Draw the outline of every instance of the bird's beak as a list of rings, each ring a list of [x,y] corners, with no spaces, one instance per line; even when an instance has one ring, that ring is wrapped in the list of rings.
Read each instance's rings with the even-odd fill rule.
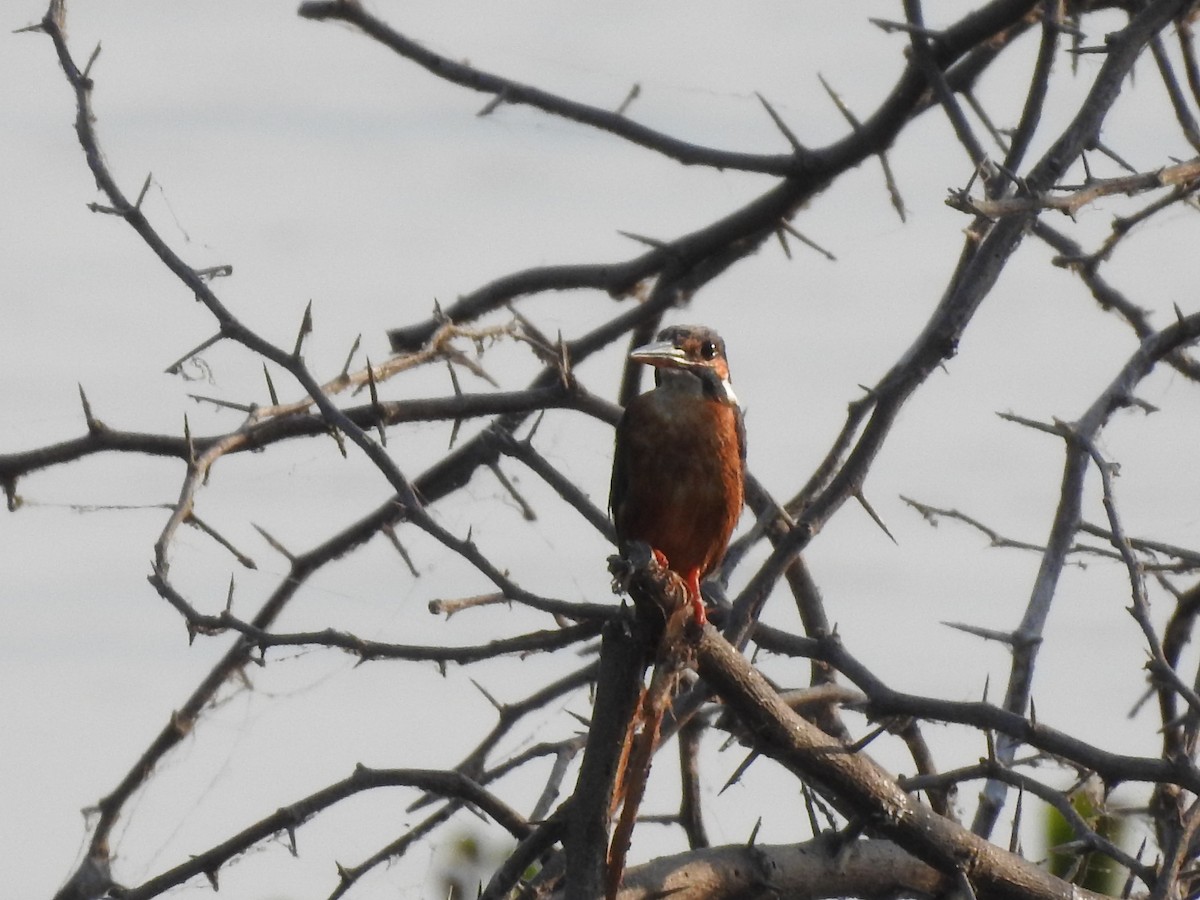
[[[666,341],[660,341],[641,346],[635,349],[629,354],[629,358],[634,361],[657,367],[689,368],[691,364],[681,349]]]

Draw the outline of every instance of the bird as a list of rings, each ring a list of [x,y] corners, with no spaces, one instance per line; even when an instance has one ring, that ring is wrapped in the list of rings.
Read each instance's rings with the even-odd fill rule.
[[[702,626],[707,620],[699,583],[721,562],[743,506],[746,441],[743,414],[733,390],[724,341],[712,327],[677,324],[663,329],[655,341],[632,350],[629,360],[654,367],[656,387],[630,400],[616,426],[609,505],[620,552],[625,555],[629,544],[640,541],[649,545],[659,562],[679,575],[685,584],[694,620]]]

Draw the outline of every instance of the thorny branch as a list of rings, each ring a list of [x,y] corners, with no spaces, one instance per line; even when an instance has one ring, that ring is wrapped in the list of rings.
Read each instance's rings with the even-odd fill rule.
[[[536,415],[560,409],[612,424],[620,407],[590,393],[576,375],[578,363],[607,348],[651,336],[666,313],[785,230],[805,205],[861,161],[880,155],[893,199],[900,196],[884,154],[918,116],[937,109],[984,180],[982,196],[956,189],[948,202],[972,217],[957,267],[919,335],[876,384],[854,403],[819,466],[779,504],[751,476],[747,499],[757,521],[729,555],[719,580],[726,585],[744,561],[757,561],[713,629],[692,637],[701,681],[680,692],[662,734],[679,733],[684,797],[678,818],[698,859],[734,857],[740,848],[706,848],[698,749],[716,720],[706,704],[720,698],[752,754],[774,758],[847,822],[844,834],[822,836],[814,814],[806,867],[866,854],[903,860],[907,873],[879,890],[941,892],[950,878],[979,897],[1089,897],[987,840],[1012,783],[1060,807],[1085,845],[1127,866],[1155,897],[1175,895],[1196,855],[1200,697],[1178,672],[1181,649],[1200,609],[1194,588],[1183,593],[1161,638],[1149,613],[1146,572],[1191,572],[1200,558],[1197,550],[1124,534],[1109,466],[1095,440],[1115,411],[1135,403],[1135,387],[1163,362],[1195,381],[1200,370],[1186,349],[1200,337],[1200,312],[1162,328],[1100,274],[1133,229],[1175,206],[1189,208],[1200,180],[1199,164],[1164,159],[1150,172],[1095,178],[1085,162],[1138,58],[1149,47],[1182,134],[1196,148],[1195,107],[1200,91],[1186,3],[1161,0],[1133,7],[1127,27],[1107,35],[1087,99],[1057,135],[1045,105],[1064,31],[1080,32],[1084,5],[992,0],[942,28],[927,24],[920,2],[907,1],[901,30],[911,52],[892,90],[871,115],[859,119],[826,83],[852,130],[826,147],[807,147],[763,100],[791,149],[786,153],[740,153],[690,143],[617,113],[582,104],[435,53],[350,0],[302,3],[301,17],[340,21],[445,81],[492,96],[496,105],[523,104],[612,136],[678,163],[770,175],[773,184],[743,207],[624,261],[540,267],[507,275],[466,294],[426,320],[390,329],[393,358],[353,368],[354,350],[339,375],[323,380],[306,365],[303,350],[315,320],[305,309],[293,347],[270,343],[239,320],[213,290],[212,272],[189,267],[141,210],[148,180],[134,201],[123,192],[101,152],[92,100],[94,55],[81,70],[67,46],[62,0],[54,0],[37,29],[49,36],[75,98],[77,137],[102,199],[92,209],[122,219],[214,319],[217,331],[199,347],[230,340],[292,379],[300,399],[283,402],[267,368],[267,403],[234,404],[246,417],[233,432],[208,436],[141,434],[111,428],[95,416],[81,388],[86,434],[60,444],[0,455],[0,476],[11,512],[21,506],[20,479],[103,452],[152,455],[183,463],[181,489],[156,544],[150,584],[183,618],[191,638],[234,634],[234,642],[110,793],[101,799],[85,858],[58,896],[149,898],[200,874],[216,886],[221,867],[259,842],[297,827],[354,793],[404,784],[445,800],[426,820],[381,844],[358,865],[339,868],[337,897],[470,805],[521,840],[485,894],[503,898],[537,865],[540,883],[582,897],[601,882],[616,755],[609,736],[623,734],[640,685],[639,648],[619,639],[630,620],[615,605],[541,596],[474,543],[447,530],[429,509],[461,488],[480,467],[492,467],[529,516],[535,514],[496,466],[502,458],[519,463],[593,529],[610,538],[608,520],[579,486],[536,448],[534,434],[516,435]],[[1102,304],[1126,318],[1141,343],[1123,368],[1078,421],[1046,428],[1066,444],[1066,460],[1054,525],[1044,543],[1012,541],[977,518],[908,501],[929,519],[956,518],[984,533],[993,543],[1041,553],[1041,568],[1023,619],[1009,636],[1014,661],[1003,705],[956,702],[895,692],[869,671],[838,639],[802,554],[851,496],[868,506],[863,487],[910,397],[950,358],[1027,232],[1050,244]],[[496,701],[496,723],[460,763],[439,772],[361,769],[133,888],[120,887],[112,871],[114,827],[166,754],[197,725],[222,686],[274,646],[312,646],[347,651],[364,662],[389,659],[464,665],[501,654],[563,654],[592,640],[605,628],[600,661],[572,664],[569,673],[512,704]],[[226,610],[208,614],[172,581],[169,561],[181,524],[195,525],[248,567],[253,562],[195,512],[195,500],[222,457],[329,435],[383,478],[383,502],[307,551],[283,551],[289,568],[248,619]],[[1063,566],[1081,552],[1120,561],[1127,573],[1163,719],[1163,756],[1147,758],[1112,753],[1037,722],[1028,706],[1037,655]],[[287,634],[275,622],[316,572],[404,524],[417,528],[491,583],[490,598],[553,616],[557,627],[527,631],[474,646],[414,645],[364,639],[337,627]],[[1106,783],[1150,782],[1162,865],[1147,865],[1090,829],[1055,792],[1019,771],[1022,744]],[[827,703],[806,719],[739,652],[749,646],[812,660],[811,683],[819,689],[842,675],[865,695],[837,700],[884,722],[897,718],[919,775],[899,781],[869,759],[842,716]],[[529,716],[593,683],[604,672],[574,795],[558,801],[582,737],[547,743],[497,762],[500,740]],[[1020,118],[1009,133],[996,128],[971,87],[1020,35],[1040,23],[1040,40]],[[524,297],[565,290],[602,291],[616,300],[634,299],[588,333],[551,341],[517,308]],[[485,422],[485,426],[417,477],[405,475],[383,445],[389,433],[416,421]],[[1164,194],[1113,225],[1111,236],[1093,254],[1040,219],[1047,210],[1082,217],[1100,200],[1158,191]],[[938,774],[918,722],[949,723],[996,737],[986,764]],[[485,789],[500,776],[548,754],[557,761],[527,819]],[[525,343],[542,368],[523,390],[502,390],[483,364],[484,349],[498,341]],[[380,396],[380,387],[417,367],[443,361],[451,366],[453,396],[395,400]],[[758,618],[782,577],[789,586],[807,634],[768,629]],[[956,824],[944,790],[966,778],[990,778],[971,831]],[[1108,529],[1081,520],[1089,462],[1100,472]],[[663,892],[682,863],[627,872],[626,889]],[[1190,96],[1179,82],[1161,35],[1175,26]],[[978,115],[1004,155],[1000,166],[989,160],[968,113]],[[464,394],[454,368],[467,370],[496,389]],[[501,326],[479,321],[508,305],[513,318]],[[1113,551],[1078,543],[1080,531],[1108,541]],[[623,380],[622,400],[638,389],[636,369]],[[735,864],[722,875],[730,884],[751,869]],[[1049,148],[1022,172],[1032,147]],[[861,891],[850,877],[833,894]]]

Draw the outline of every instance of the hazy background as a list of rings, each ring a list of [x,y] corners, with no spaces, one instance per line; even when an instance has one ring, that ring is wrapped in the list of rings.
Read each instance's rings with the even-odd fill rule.
[[[234,265],[215,290],[247,325],[288,346],[311,298],[316,326],[306,358],[323,378],[337,374],[356,335],[374,361],[387,355],[384,332],[501,275],[537,264],[623,260],[642,252],[617,229],[669,240],[738,207],[771,185],[767,177],[683,167],[608,136],[519,107],[477,117],[490,98],[442,82],[347,28],[298,20],[295,2],[92,2],[69,8],[69,42],[81,64],[99,41],[94,104],[106,159],[129,196],[153,173],[144,208],[162,235],[194,266]],[[1008,654],[936,623],[951,619],[999,629],[1016,626],[1031,588],[1037,556],[992,548],[965,527],[929,528],[898,496],[959,508],[1015,538],[1041,542],[1054,512],[1063,456],[1059,441],[998,420],[998,410],[1044,420],[1078,417],[1134,349],[1133,337],[1030,237],[968,330],[958,355],[908,403],[865,488],[899,542],[893,545],[856,506],[846,505],[807,554],[848,647],[896,688],[962,700],[1002,692]],[[27,505],[0,518],[0,841],[12,896],[49,896],[76,863],[86,835],[81,810],[109,791],[229,642],[186,638],[185,628],[145,581],[154,545],[184,473],[177,462],[109,455],[34,475],[17,486]],[[84,433],[77,383],[110,427],[151,432],[212,434],[236,428],[239,415],[188,400],[187,393],[265,402],[261,362],[233,345],[212,348],[190,382],[162,370],[213,332],[213,322],[122,222],[85,209],[98,196],[72,129],[75,102],[45,35],[10,33],[45,13],[38,2],[0,7],[0,453],[31,449]],[[784,153],[788,147],[754,95],[763,94],[807,145],[822,146],[848,127],[816,81],[819,71],[865,119],[901,71],[906,38],[870,26],[868,16],[901,17],[899,3],[439,2],[373,3],[398,30],[453,58],[594,105],[615,108],[637,81],[631,117],[675,136],[726,149]],[[900,223],[872,160],[800,213],[793,224],[838,257],[834,263],[793,242],[791,263],[773,242],[715,282],[670,320],[708,322],[725,335],[750,434],[749,466],[778,497],[790,495],[824,454],[861,386],[875,382],[918,334],[950,275],[967,219],[942,203],[971,173],[938,113],[908,129],[890,157],[910,216]],[[538,657],[457,669],[381,663],[361,667],[330,651],[273,652],[250,692],[232,688],[132,804],[116,834],[116,878],[135,884],[364,764],[444,767],[466,754],[495,718],[472,678],[501,700],[519,700],[562,666]],[[216,611],[236,575],[235,610],[248,616],[287,568],[252,527],[256,522],[293,550],[306,549],[385,500],[389,488],[361,455],[315,439],[220,461],[196,511],[258,562],[250,573],[197,531],[176,538],[172,574],[197,603]],[[1129,615],[1125,572],[1110,563],[1068,569],[1052,614],[1035,685],[1038,719],[1120,752],[1155,753],[1154,714],[1125,718],[1142,689],[1143,643]],[[487,588],[481,577],[416,534],[401,532],[422,576],[415,579],[381,540],[319,573],[279,624],[286,631],[332,625],[390,641],[471,643],[548,624],[545,618],[500,607],[439,620],[425,612],[429,598],[466,596]],[[541,516],[528,526],[498,483],[484,472],[436,512],[445,526],[471,533],[529,589],[571,600],[610,600],[603,542],[515,464],[505,463]],[[1129,534],[1197,546],[1200,490],[1193,473],[1200,419],[1195,388],[1164,370],[1138,392],[1163,412],[1119,415],[1102,445],[1122,466],[1118,497]],[[277,844],[221,871],[222,897],[325,897],[336,881],[332,862],[357,863],[418,818],[403,811],[412,794],[398,792],[347,802],[299,832],[299,860]],[[1197,219],[1178,208],[1130,239],[1109,277],[1166,325],[1172,303],[1195,310]],[[1177,136],[1156,80],[1145,76],[1120,100],[1104,139],[1142,171],[1192,154]],[[799,840],[807,829],[802,804],[782,804],[761,761],[707,821],[714,841],[743,841],[761,815],[760,842]],[[605,503],[611,433],[576,413],[555,413],[538,430],[538,449]],[[593,291],[541,296],[521,308],[544,331],[573,337],[614,313],[614,301]],[[978,94],[1003,125],[1016,121],[1032,37],[983,81]],[[389,448],[406,474],[417,475],[445,449],[450,426],[421,425],[392,432]],[[431,858],[424,847],[359,890],[420,893]],[[1073,109],[1099,62],[1084,56],[1074,80],[1061,59],[1046,115]],[[524,385],[535,368],[525,349],[498,346],[483,361],[506,388]],[[443,367],[388,383],[384,397],[444,396],[452,390]],[[986,748],[934,727],[927,730],[942,768],[976,760]],[[1105,233],[1117,200],[1056,223],[1090,247]],[[613,397],[622,361],[611,354],[580,366],[586,388]],[[670,752],[656,765],[648,811],[673,808],[676,784]],[[577,724],[562,714],[508,740],[505,751],[570,734]],[[641,826],[632,862],[682,846],[678,833]],[[743,753],[705,757],[713,794]],[[791,600],[779,591],[766,620],[797,628]],[[781,683],[805,681],[806,665],[765,660]],[[512,803],[534,796],[529,781],[514,777],[497,788]],[[925,4],[931,25],[962,14],[962,3]],[[899,749],[880,741],[876,755],[900,770],[910,766]],[[562,706],[586,715],[589,698],[578,694]],[[1087,515],[1099,521],[1098,488],[1092,484]],[[282,399],[298,392],[275,372]]]

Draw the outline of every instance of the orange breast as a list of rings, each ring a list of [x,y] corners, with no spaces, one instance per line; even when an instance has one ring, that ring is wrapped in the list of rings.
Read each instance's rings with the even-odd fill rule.
[[[652,391],[631,401],[618,429],[612,503],[617,535],[622,544],[643,540],[666,556],[671,569],[683,575],[698,569],[702,578],[720,562],[743,505],[743,470],[735,409],[727,405],[701,398],[666,405],[660,391]]]

